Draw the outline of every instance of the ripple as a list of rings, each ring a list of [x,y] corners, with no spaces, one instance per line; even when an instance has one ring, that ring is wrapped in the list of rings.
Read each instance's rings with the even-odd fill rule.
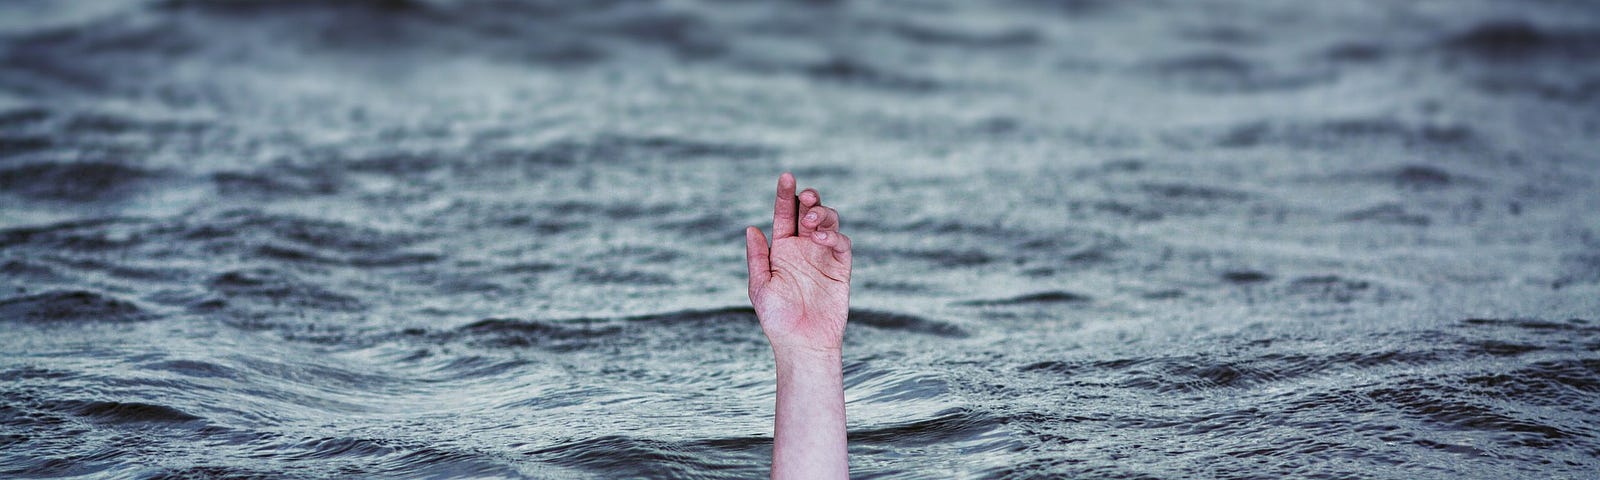
[[[1094,361],[1041,361],[1017,367],[1017,371],[1053,375],[1073,380],[1076,385],[1140,389],[1163,393],[1198,393],[1222,389],[1247,389],[1329,373],[1418,366],[1434,364],[1452,358],[1433,349],[1418,348],[1344,352],[1328,354],[1280,353],[1274,352],[1234,357],[1185,356],[1172,357],[1128,358]]]
[[[741,344],[759,341],[759,326],[754,310],[749,307],[728,307],[715,309],[696,309],[618,317],[595,317],[550,319],[489,318],[462,326],[455,331],[479,345],[502,348],[534,347],[559,352],[581,350],[599,345],[638,347],[663,342],[683,342]],[[947,338],[967,338],[969,334],[958,326],[909,314],[878,310],[852,309],[848,321],[854,327],[889,332],[899,332]]]
[[[398,449],[373,440],[347,437],[326,437],[322,438],[306,439],[287,445],[279,447],[285,450],[283,458],[300,461],[337,458],[353,456],[368,457],[390,455],[396,453]]]
[[[157,470],[147,470],[137,477],[141,480],[175,480],[199,478],[235,480],[263,480],[283,477],[282,472],[265,468],[255,469],[236,466],[188,466],[186,467],[168,467]]]
[[[29,284],[39,284],[63,279],[55,270],[46,264],[24,260],[12,259],[0,264],[0,275],[10,278],[17,279]]]
[[[6,298],[0,301],[0,319],[33,323],[48,323],[96,321],[115,322],[144,320],[154,317],[132,302],[103,293],[84,290],[58,290],[38,294]]]
[[[1454,180],[1452,175],[1436,167],[1421,165],[1412,165],[1399,168],[1392,175],[1396,184],[1406,187],[1417,188],[1436,188],[1450,185]]]
[[[635,270],[607,269],[580,268],[573,271],[574,280],[580,283],[595,285],[617,284],[622,285],[672,285],[676,283],[672,276],[660,273]]]
[[[1213,201],[1221,200],[1236,201],[1244,200],[1250,197],[1248,193],[1241,191],[1219,187],[1186,183],[1143,183],[1139,185],[1141,190],[1149,194],[1169,199]]]
[[[608,435],[579,440],[535,451],[529,454],[552,464],[601,473],[610,477],[646,478],[651,477],[704,477],[706,472],[723,472],[715,477],[746,478],[764,474],[765,470],[749,463],[722,459],[705,451],[707,447],[726,446],[727,442],[693,443],[630,437],[618,435]]]
[[[992,31],[970,31],[947,26],[932,25],[909,22],[894,22],[889,25],[892,32],[909,41],[920,44],[948,45],[970,48],[1011,48],[1035,46],[1041,43],[1042,35],[1034,29],[1020,28]]]
[[[1265,282],[1273,279],[1272,275],[1267,273],[1255,270],[1230,270],[1222,273],[1221,278],[1228,283],[1237,284],[1252,284]]]
[[[922,334],[950,338],[965,338],[970,335],[963,329],[955,325],[909,314],[878,310],[858,309],[850,309],[848,322],[853,325],[859,325],[877,329]]]
[[[1582,400],[1600,392],[1600,359],[1560,360],[1532,362],[1508,372],[1470,376],[1463,379],[1465,384],[1485,389],[1484,393],[1494,398],[1530,403],[1536,405],[1571,408],[1593,415],[1600,412],[1600,406]]]
[[[844,369],[844,386],[847,392],[854,392],[861,402],[881,403],[893,405],[899,402],[939,399],[950,393],[949,384],[935,376],[873,368],[863,362],[847,365]]]
[[[808,76],[816,79],[844,84],[890,90],[912,92],[926,92],[941,88],[940,82],[895,71],[886,67],[874,65],[851,57],[837,56],[829,59],[804,66],[801,71]]]
[[[100,422],[119,424],[169,423],[177,424],[200,421],[202,417],[192,415],[171,407],[146,403],[103,401],[88,401],[68,408],[72,413]]]
[[[298,175],[291,169],[276,168],[269,172],[219,172],[212,175],[212,181],[218,193],[225,195],[238,195],[254,197],[274,197],[335,194],[341,190],[342,184],[337,177],[323,174]]]
[[[1285,286],[1284,291],[1287,296],[1305,299],[1312,302],[1333,303],[1349,303],[1357,301],[1383,302],[1402,297],[1399,293],[1370,281],[1344,278],[1336,275],[1322,275],[1301,277],[1293,279]]]
[[[197,222],[186,235],[191,238],[216,235],[210,238],[219,238],[247,233],[261,233],[307,247],[332,249],[344,252],[386,252],[416,240],[413,236],[383,231],[343,222],[284,215],[272,215],[250,210],[236,210],[227,212],[205,222]]]
[[[1483,140],[1477,130],[1465,124],[1415,124],[1384,116],[1328,119],[1319,121],[1260,121],[1244,123],[1233,127],[1222,133],[1216,143],[1221,147],[1241,148],[1265,145],[1284,145],[1302,148],[1321,148],[1353,142],[1375,143],[1384,142],[1413,147],[1462,148],[1481,145]]]
[[[165,176],[160,172],[112,162],[85,162],[53,163],[27,164],[0,170],[0,188],[10,193],[31,198],[88,202],[130,195],[148,183]]]
[[[1519,60],[1531,55],[1557,55],[1573,58],[1592,58],[1600,55],[1600,31],[1586,30],[1564,30],[1542,27],[1521,19],[1498,19],[1484,22],[1452,35],[1442,41],[1440,45],[1452,51],[1469,54],[1486,60]]]
[[[750,478],[765,475],[771,458],[772,352],[744,295],[738,227],[769,218],[771,176],[787,168],[831,196],[857,240],[857,288],[844,357],[855,473],[862,478],[1303,478],[1592,478],[1600,454],[1600,328],[1587,313],[1600,277],[1590,131],[1597,120],[1597,29],[1575,1],[1484,0],[1486,9],[1275,6],[1245,1],[1008,0],[979,7],[953,0],[730,2],[726,1],[192,0],[33,2],[0,5],[0,328],[0,477],[263,478]]]
[[[354,297],[329,290],[310,283],[300,281],[292,275],[281,271],[267,268],[228,271],[217,275],[208,282],[208,286],[229,300],[274,307],[287,306],[312,308],[335,311],[354,311],[363,308],[362,302]]]
[[[530,167],[568,166],[593,162],[625,162],[659,160],[682,160],[748,158],[769,156],[775,152],[773,148],[763,145],[708,141],[678,136],[642,136],[611,133],[582,138],[571,138],[554,141],[534,150],[519,150],[503,151],[493,155],[491,165]]]
[[[869,427],[859,427],[849,432],[848,437],[851,444],[886,445],[905,447],[924,446],[969,440],[986,434],[1000,427],[1002,422],[992,415],[974,410],[962,408],[952,408],[937,413],[929,418]]]
[[[616,317],[590,317],[551,319],[494,318],[481,320],[458,328],[455,333],[478,345],[501,348],[533,347],[558,352],[578,351],[603,345],[613,348],[648,348],[659,343],[680,345],[686,342],[732,345],[758,341],[759,329],[754,310],[749,307],[727,307],[714,309],[694,309]]]
[[[584,348],[593,344],[596,340],[621,334],[623,330],[621,325],[597,325],[593,322],[570,321],[562,322],[552,322],[532,320],[491,318],[482,320],[463,326],[460,330],[466,333],[487,337],[485,341],[494,346],[507,347],[520,347],[535,346],[547,348],[557,351],[570,351]]]
[[[1455,173],[1438,166],[1422,164],[1411,164],[1392,168],[1336,174],[1331,176],[1332,180],[1358,183],[1377,186],[1387,184],[1401,190],[1412,191],[1424,191],[1441,190],[1459,186],[1481,185],[1482,182],[1463,174]]]
[[[1178,358],[1136,363],[1124,369],[1125,378],[1115,384],[1120,387],[1147,390],[1159,393],[1192,393],[1223,389],[1241,389],[1278,381],[1303,374],[1305,369],[1295,362],[1285,364],[1257,366],[1254,362],[1211,362],[1204,359]],[[1032,370],[1049,369],[1049,367],[1039,367]]]
[[[1425,214],[1409,212],[1403,205],[1395,203],[1383,203],[1347,212],[1338,216],[1339,220],[1347,222],[1370,223],[1419,227],[1424,227],[1433,224],[1433,218]]]
[[[1553,287],[1558,288],[1574,284],[1595,284],[1600,283],[1600,253],[1576,253],[1563,255],[1560,261],[1559,277],[1551,283]]]
[[[998,260],[995,255],[981,249],[956,249],[934,250],[899,249],[883,253],[886,256],[894,256],[928,262],[938,266],[950,268],[974,267],[992,263]],[[869,250],[867,256],[872,256],[873,250]]]
[[[46,108],[34,107],[20,107],[16,108],[0,108],[0,129],[7,129],[37,125],[42,123],[52,117],[52,111]]]
[[[1524,318],[1512,318],[1508,319],[1494,318],[1470,318],[1462,321],[1463,325],[1479,327],[1511,327],[1536,332],[1543,332],[1560,333],[1571,332],[1592,335],[1600,334],[1600,327],[1582,319],[1572,319],[1565,321],[1553,321]]]
[[[1057,290],[1031,293],[1007,298],[960,301],[952,304],[963,306],[1003,306],[1026,305],[1047,305],[1067,303],[1084,303],[1092,301],[1092,297],[1079,293]]]
[[[143,365],[146,369],[158,370],[196,378],[213,378],[237,380],[242,378],[240,372],[228,366],[212,362],[189,360],[167,360]]]
[[[36,152],[49,151],[57,146],[56,142],[48,137],[33,135],[20,135],[0,134],[0,153],[10,158]]]
[[[1322,56],[1330,60],[1342,62],[1361,63],[1374,62],[1385,58],[1391,53],[1390,49],[1379,44],[1355,41],[1335,44],[1322,52]]]
[[[1526,418],[1508,409],[1479,403],[1468,397],[1447,396],[1442,394],[1455,389],[1443,385],[1425,382],[1420,385],[1373,389],[1365,392],[1368,398],[1399,410],[1407,415],[1433,423],[1447,425],[1458,429],[1491,431],[1505,434],[1500,441],[1504,443],[1519,443],[1528,439],[1543,440],[1536,446],[1549,446],[1579,437],[1574,432],[1530,418]]]
[[[1271,68],[1264,62],[1248,59],[1226,52],[1203,52],[1159,60],[1146,65],[1142,70],[1170,83],[1201,92],[1216,93],[1255,93],[1302,89],[1336,80],[1336,74],[1322,71],[1304,71],[1294,72]]]

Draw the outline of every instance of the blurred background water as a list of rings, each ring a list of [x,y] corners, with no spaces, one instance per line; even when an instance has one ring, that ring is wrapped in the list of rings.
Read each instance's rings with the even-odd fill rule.
[[[0,2],[0,477],[165,478],[500,477],[553,478],[751,478],[765,475],[771,449],[772,359],[745,297],[742,227],[768,224],[776,174],[790,170],[841,211],[858,251],[845,365],[853,473],[860,478],[1594,478],[1600,464],[1600,8],[1585,1],[840,1],[20,1]]]

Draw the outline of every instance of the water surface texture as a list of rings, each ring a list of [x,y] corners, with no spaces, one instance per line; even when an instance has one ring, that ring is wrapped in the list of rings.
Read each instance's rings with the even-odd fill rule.
[[[499,477],[528,478],[749,478],[765,476],[771,448],[773,360],[746,300],[742,227],[769,223],[773,182],[786,169],[840,210],[858,249],[845,366],[853,471],[859,478],[1595,478],[1600,456],[1600,7],[1585,1],[809,1],[21,1],[0,6],[0,477],[228,478]]]

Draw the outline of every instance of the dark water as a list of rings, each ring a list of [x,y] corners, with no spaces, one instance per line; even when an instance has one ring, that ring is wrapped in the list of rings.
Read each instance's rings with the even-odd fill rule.
[[[788,169],[841,210],[859,252],[845,363],[853,471],[860,478],[1279,478],[1595,478],[1600,466],[1600,7],[1582,1],[1421,2],[1037,1],[741,2],[209,1],[33,2],[0,4],[0,477],[311,477],[746,478],[764,476],[771,449],[772,359],[745,299],[742,227],[766,224],[773,178]]]

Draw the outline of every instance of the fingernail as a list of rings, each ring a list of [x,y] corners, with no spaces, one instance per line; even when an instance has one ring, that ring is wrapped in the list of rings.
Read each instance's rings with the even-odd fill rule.
[[[813,233],[813,238],[820,241],[827,240],[828,236],[827,232],[819,231]]]
[[[809,222],[810,221],[815,221],[817,218],[817,214],[814,212],[808,212],[805,216],[805,220]]]

